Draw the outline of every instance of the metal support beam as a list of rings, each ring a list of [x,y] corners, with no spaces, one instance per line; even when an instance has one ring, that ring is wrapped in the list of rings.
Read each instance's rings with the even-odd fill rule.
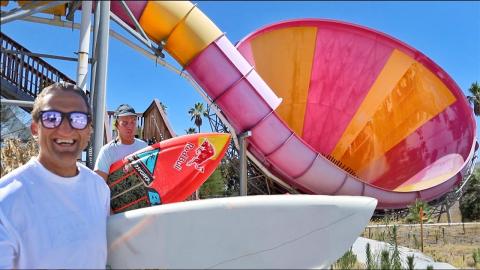
[[[151,41],[150,40],[144,31],[142,27],[135,17],[134,16],[130,9],[127,5],[124,0],[120,0],[121,5],[124,10],[128,15],[130,19],[134,22],[136,29],[137,30],[141,33],[143,38],[147,41],[148,45],[148,47],[152,47]]]
[[[44,5],[38,6],[28,9],[20,9],[20,10],[10,14],[8,13],[4,15],[2,14],[1,18],[0,19],[0,24],[4,25],[5,24],[15,20],[24,18],[25,17],[52,7],[64,4],[69,1],[53,1],[49,3]]]
[[[246,153],[247,143],[246,138],[251,136],[253,132],[249,131],[246,131],[238,136],[239,144],[240,167],[240,196],[246,196],[247,194],[247,157]]]
[[[82,1],[82,12],[80,29],[79,48],[78,54],[77,75],[76,82],[79,87],[86,91],[87,76],[88,70],[88,65],[89,49],[90,41],[91,21],[90,17],[92,8],[92,1]]]
[[[1,98],[0,100],[0,104],[11,105],[16,105],[22,107],[33,108],[33,106],[34,102],[32,101],[14,100]]]
[[[157,48],[156,49],[148,38],[145,38],[140,34],[134,30],[117,16],[115,14],[111,13],[111,17],[114,22],[115,22],[139,41],[142,43],[152,51],[157,56],[164,58],[165,56],[162,51],[161,45]]]
[[[69,61],[73,61],[75,62],[79,59],[72,57],[61,56],[55,55],[45,54],[29,52],[14,50],[7,50],[1,49],[1,52],[8,54],[17,54],[31,56],[42,58],[48,58],[62,60]]]
[[[93,112],[95,116],[94,127],[93,150],[93,160],[96,160],[101,147],[103,146],[104,129],[106,96],[107,71],[108,57],[109,33],[110,7],[110,1],[100,1],[100,13],[98,34],[95,58],[97,63],[93,101]]]

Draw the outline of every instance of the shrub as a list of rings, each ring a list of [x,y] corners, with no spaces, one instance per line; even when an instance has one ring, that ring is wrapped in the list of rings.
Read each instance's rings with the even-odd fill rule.
[[[420,200],[417,199],[414,204],[408,206],[409,210],[406,220],[407,223],[420,223],[420,210],[422,207],[423,213],[423,222],[425,223],[430,221],[431,214],[430,211],[430,207],[427,202]]]
[[[337,260],[337,261],[334,268],[337,269],[354,269],[355,265],[357,262],[357,258],[356,256],[350,248],[340,259]]]
[[[476,167],[473,174],[469,177],[471,177],[465,187],[464,193],[460,199],[459,204],[460,211],[462,215],[462,221],[471,221],[480,220],[480,168]]]
[[[20,139],[8,138],[4,142],[1,148],[0,159],[0,176],[3,176],[24,164],[28,162],[31,157],[38,155],[38,146],[36,142],[32,139],[26,142],[22,142]]]

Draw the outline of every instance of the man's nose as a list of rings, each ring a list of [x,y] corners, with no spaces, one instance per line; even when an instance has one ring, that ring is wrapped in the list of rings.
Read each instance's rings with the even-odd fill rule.
[[[58,126],[59,131],[68,133],[72,132],[73,128],[71,126],[69,122],[69,119],[66,117],[64,117],[61,122],[59,128]]]

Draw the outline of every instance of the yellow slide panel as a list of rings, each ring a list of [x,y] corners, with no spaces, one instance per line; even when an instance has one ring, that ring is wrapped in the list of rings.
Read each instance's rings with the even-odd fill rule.
[[[394,50],[365,98],[342,135],[332,153],[332,156],[339,161],[350,147],[352,143],[357,137],[362,130],[364,130],[367,124],[371,119],[377,110],[378,106],[382,103],[395,87],[401,77],[405,74],[409,67],[413,64],[414,60],[398,50]]]
[[[42,11],[40,12],[50,14],[61,16],[65,16],[66,14],[66,5],[65,3],[57,6],[53,6]],[[30,5],[33,1],[34,3],[32,7],[35,7],[45,5],[54,1],[35,1],[17,0],[18,4],[22,7],[27,4]],[[4,1],[7,2],[8,4],[8,1]],[[2,3],[3,5],[3,0]]]
[[[448,107],[456,100],[454,96],[437,76],[422,65],[412,59],[412,63],[408,69],[398,80],[397,84],[389,91],[387,96],[380,100],[371,100],[369,94],[351,122],[358,121],[360,115],[367,116],[370,121],[366,122],[359,132],[354,130],[358,134],[340,160],[355,171],[363,170],[369,166],[371,162],[384,156],[387,152],[417,129]],[[394,51],[400,59],[400,63],[407,63],[402,58],[411,58],[402,53]],[[390,63],[391,57],[386,66],[394,65],[398,62]],[[378,80],[382,80],[382,72]]]
[[[251,45],[252,53],[255,60],[255,68],[266,82],[283,101],[276,111],[295,133],[302,137],[307,98],[309,90],[312,65],[313,62],[317,31],[317,27],[295,27],[268,32],[252,40]],[[287,63],[295,63],[295,65],[290,65]]]
[[[214,23],[189,1],[149,1],[147,4],[139,22],[148,36],[157,42],[164,40],[166,44],[165,49],[169,54],[183,66],[187,65],[196,55],[223,34]]]

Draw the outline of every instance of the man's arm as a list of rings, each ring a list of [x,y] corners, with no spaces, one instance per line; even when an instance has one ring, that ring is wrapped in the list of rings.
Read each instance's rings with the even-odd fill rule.
[[[108,175],[108,174],[102,171],[98,170],[94,170],[94,172],[101,176],[105,181],[107,181]]]
[[[105,146],[100,149],[100,150],[96,161],[94,167],[94,172],[101,176],[106,182],[108,178],[108,172],[110,164],[109,165],[107,160],[108,158],[106,152]]]

